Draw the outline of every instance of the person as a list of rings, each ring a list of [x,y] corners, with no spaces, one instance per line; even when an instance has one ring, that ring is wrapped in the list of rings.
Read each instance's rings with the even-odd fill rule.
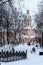
[[[26,59],[27,57],[27,49],[26,51]]]
[[[29,47],[30,45],[30,40],[28,43]]]

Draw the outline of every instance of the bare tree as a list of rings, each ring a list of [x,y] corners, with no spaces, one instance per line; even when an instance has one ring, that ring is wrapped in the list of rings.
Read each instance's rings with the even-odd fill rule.
[[[1,4],[0,5],[1,6],[0,9],[1,11],[0,12],[2,14],[0,15],[0,24],[2,27],[4,31],[4,33],[7,33],[7,42],[9,44],[9,33],[11,32],[12,33],[12,31],[14,31],[14,43],[16,43],[17,42],[17,39],[16,36],[17,36],[17,33],[19,34],[18,40],[19,39],[19,44],[21,39],[21,33],[20,30],[21,30],[21,28],[23,28],[23,25],[22,25],[24,20],[21,19],[20,18],[23,18],[23,16],[21,16],[19,17],[19,15],[20,14],[19,11],[17,11],[17,8],[16,8],[13,6],[13,3],[12,3],[13,0],[5,0],[5,1],[4,0],[1,0]],[[3,34],[3,43],[7,43],[5,42],[4,36],[6,36]],[[1,22],[3,23],[1,24]],[[23,15],[23,14],[22,14]],[[19,18],[18,17],[19,17]],[[0,29],[1,29],[1,28]],[[2,30],[1,30],[2,31]]]
[[[35,14],[35,21],[37,25],[37,29],[42,33],[42,44],[41,44],[43,47],[43,0],[38,4],[38,12],[39,13]]]

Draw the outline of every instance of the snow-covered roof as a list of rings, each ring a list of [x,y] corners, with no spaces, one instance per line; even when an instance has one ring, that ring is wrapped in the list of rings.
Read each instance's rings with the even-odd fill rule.
[[[29,36],[27,35],[21,35],[21,38],[29,38]]]
[[[38,38],[41,38],[42,36],[42,35],[38,33],[37,34],[33,34],[33,35],[29,37],[31,38],[36,38],[34,37]]]
[[[24,29],[32,29],[30,26],[28,27],[24,27]]]
[[[30,37],[26,35],[25,34],[23,38],[28,38]]]
[[[30,38],[35,38],[35,36],[30,36]]]

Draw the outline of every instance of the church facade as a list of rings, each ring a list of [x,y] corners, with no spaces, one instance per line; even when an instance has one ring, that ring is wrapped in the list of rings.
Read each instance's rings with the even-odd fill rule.
[[[27,13],[25,17],[25,21],[23,22],[25,22],[25,26],[23,30],[20,32],[23,34],[22,38],[22,42],[25,43],[27,43],[33,41],[37,41],[37,43],[39,38],[36,37],[36,32],[38,35],[39,30],[38,32],[37,29],[33,29],[31,25],[32,21],[31,17],[29,13],[29,10],[27,10]],[[40,34],[39,35],[40,37]]]

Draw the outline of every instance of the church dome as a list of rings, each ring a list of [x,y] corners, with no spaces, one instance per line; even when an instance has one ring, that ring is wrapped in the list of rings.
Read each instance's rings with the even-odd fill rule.
[[[31,20],[31,17],[29,13],[29,10],[27,10],[26,18],[27,20]]]
[[[27,20],[31,20],[31,16],[28,14],[27,13],[26,18]]]

